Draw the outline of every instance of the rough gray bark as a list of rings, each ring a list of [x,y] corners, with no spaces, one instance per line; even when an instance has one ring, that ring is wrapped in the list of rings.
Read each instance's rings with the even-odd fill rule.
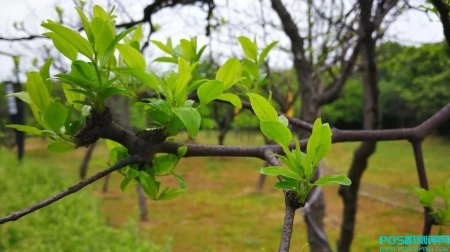
[[[83,179],[86,177],[87,172],[90,160],[91,160],[92,155],[95,148],[96,144],[90,144],[86,151],[79,169],[80,173],[80,178]]]
[[[361,41],[360,49],[363,83],[363,100],[364,118],[363,125],[364,129],[370,130],[379,129],[381,125],[380,123],[379,94],[377,76],[376,53],[375,54],[376,42],[373,35],[375,28],[372,17],[373,0],[360,0],[358,4],[360,9],[359,22],[359,30]],[[355,152],[353,158],[348,174],[348,176],[353,183],[348,187],[341,186],[340,193],[344,203],[343,218],[340,237],[338,244],[338,251],[343,252],[350,251],[350,247],[354,236],[358,198],[358,193],[362,175],[367,167],[369,157],[376,151],[376,141],[364,141]]]

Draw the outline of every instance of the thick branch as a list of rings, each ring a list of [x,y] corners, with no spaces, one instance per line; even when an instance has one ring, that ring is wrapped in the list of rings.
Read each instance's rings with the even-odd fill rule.
[[[6,37],[0,36],[0,40],[3,41],[7,41],[11,42],[18,41],[25,41],[37,39],[46,39],[48,38],[40,35],[29,35],[31,36],[22,37],[18,37],[14,38],[10,37]]]
[[[420,187],[426,190],[430,189],[429,188],[428,181],[426,173],[424,160],[422,150],[422,139],[416,139],[418,140],[411,141],[412,146],[416,165],[417,172],[419,180]],[[424,221],[422,234],[425,235],[429,235],[433,224],[433,220],[430,214],[432,210],[428,207],[424,207]]]
[[[7,216],[0,219],[0,224],[20,219],[22,217],[51,204],[63,198],[80,190],[90,184],[100,179],[110,173],[117,170],[130,164],[137,163],[141,162],[141,159],[137,157],[132,157],[121,160],[114,165],[107,169],[100,172],[93,176],[70,187],[66,190],[53,196],[38,203],[32,206],[19,211],[13,213]]]
[[[307,86],[310,82],[311,74],[311,66],[306,57],[304,45],[304,40],[301,36],[297,26],[294,21],[292,17],[284,5],[281,0],[272,0],[272,7],[278,15],[281,21],[285,34],[289,37],[291,44],[291,48],[294,58],[294,67],[298,70],[298,74],[299,80],[303,88],[309,89],[313,87]]]
[[[434,6],[439,14],[439,17],[441,21],[443,28],[444,35],[446,39],[446,42],[450,48],[450,7],[447,0],[447,4],[442,0],[431,0],[431,2]]]
[[[337,99],[339,97],[342,90],[346,83],[348,78],[352,72],[356,61],[358,57],[360,41],[359,40],[356,44],[351,56],[347,61],[345,61],[339,76],[329,88],[322,93],[318,98],[318,102],[322,105],[330,103]]]

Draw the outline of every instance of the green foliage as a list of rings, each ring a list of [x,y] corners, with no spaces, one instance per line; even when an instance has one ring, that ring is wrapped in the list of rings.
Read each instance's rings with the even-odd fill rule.
[[[54,79],[50,78],[49,70],[51,61],[46,62],[39,73],[35,72],[28,73],[27,92],[14,94],[29,104],[40,127],[35,128],[13,125],[11,127],[45,136],[53,140],[48,146],[48,151],[61,152],[73,149],[77,132],[83,127],[89,112],[102,113],[105,109],[108,98],[114,95],[126,96],[132,100],[135,109],[133,118],[142,134],[159,134],[165,137],[173,137],[185,129],[190,137],[195,137],[202,127],[211,127],[209,105],[213,100],[227,101],[238,109],[242,108],[241,96],[245,98],[244,93],[249,98],[253,109],[260,121],[259,126],[264,135],[282,147],[285,153],[284,160],[295,165],[296,169],[291,171],[273,168],[264,170],[273,175],[281,171],[280,176],[295,180],[297,186],[293,187],[302,202],[313,185],[309,181],[319,161],[325,156],[331,143],[331,132],[328,125],[317,121],[306,154],[301,158],[300,148],[291,153],[290,146],[292,138],[287,119],[278,115],[273,106],[262,96],[257,93],[265,83],[265,76],[259,70],[269,52],[277,43],[273,42],[259,52],[257,42],[241,36],[238,40],[246,57],[241,60],[234,58],[227,59],[214,75],[210,78],[199,72],[198,65],[205,46],[199,47],[196,38],[182,39],[175,46],[169,38],[166,43],[151,41],[167,55],[155,59],[155,61],[173,64],[174,68],[164,73],[156,73],[147,68],[147,62],[141,51],[142,27],[132,28],[117,33],[115,29],[115,17],[112,9],[108,12],[96,5],[90,18],[77,8],[86,35],[50,20],[41,25],[50,31],[44,34],[51,38],[56,48],[71,61],[70,72],[56,74]],[[179,155],[167,154],[156,154],[153,158],[151,165],[131,165],[120,170],[124,178],[121,185],[123,191],[132,180],[139,183],[150,198],[157,200],[171,199],[186,191],[186,182],[174,172],[174,168],[186,150],[179,150]],[[128,156],[128,150],[120,144],[108,141],[108,146],[111,163]],[[162,176],[171,176],[178,184],[178,188],[164,187],[157,178]],[[62,84],[65,99],[60,99],[53,95],[52,86],[56,84]],[[322,183],[348,183],[336,176]],[[150,98],[137,99],[142,92],[151,94]],[[196,95],[199,99],[190,98]]]
[[[430,44],[425,44],[419,47],[409,46],[404,46],[394,43],[386,43],[379,46],[380,78],[380,86],[382,101],[382,106],[383,118],[387,123],[404,125],[408,126],[416,125],[433,114],[447,104],[450,99],[450,74],[448,70],[450,66],[450,60],[448,56],[448,48],[444,43]]]
[[[427,190],[420,188],[416,188],[416,193],[418,196],[420,204],[431,209],[430,213],[433,219],[438,225],[442,226],[450,224],[450,179],[447,179],[444,185]],[[443,202],[437,202],[439,197]],[[442,204],[438,203],[444,203]]]
[[[7,224],[0,226],[0,251],[38,251],[137,251],[167,251],[170,249],[157,246],[147,239],[142,237],[137,224],[131,221],[117,229],[109,226],[101,213],[98,200],[89,196],[89,190],[80,192],[43,210],[38,211],[24,219],[11,225]],[[15,155],[2,149],[0,153],[3,161],[0,165],[0,190],[7,193],[0,194],[2,205],[0,209],[0,215],[4,216],[38,199],[42,199],[65,189],[72,181],[66,177],[61,175],[59,170],[47,161],[43,162],[39,160],[25,160],[18,168]],[[36,173],[36,167],[39,167],[40,171]]]
[[[338,128],[361,128],[363,115],[362,100],[362,84],[360,80],[360,76],[355,76],[348,80],[345,86],[339,99],[330,104],[323,106],[322,111],[322,115],[323,119],[329,122],[334,126]],[[381,100],[383,100],[385,96],[380,96]]]
[[[387,42],[380,45],[377,49],[378,74],[383,128],[395,128],[416,126],[447,104],[450,99],[450,74],[448,70],[450,63],[447,46],[443,43],[431,44],[426,44],[419,46],[406,46],[391,42]],[[362,85],[361,76],[355,75],[349,79],[339,99],[332,103],[323,107],[323,118],[338,128],[362,128]],[[448,133],[448,125],[444,125],[440,130]]]
[[[276,111],[269,102],[263,97],[252,93],[248,93],[252,108],[259,119],[261,132],[269,139],[280,145],[284,151],[284,155],[276,155],[278,158],[286,167],[280,166],[272,166],[261,168],[260,173],[272,176],[278,176],[280,181],[274,186],[281,189],[291,190],[295,192],[299,203],[305,203],[307,197],[310,191],[314,186],[334,184],[348,185],[352,184],[348,177],[342,175],[336,176],[323,176],[315,181],[311,181],[317,169],[320,160],[324,158],[330,149],[332,132],[328,124],[322,124],[321,119],[317,119],[314,123],[312,132],[307,145],[306,153],[301,151],[299,140],[295,141],[295,148],[291,148],[292,136],[284,117],[278,117]]]

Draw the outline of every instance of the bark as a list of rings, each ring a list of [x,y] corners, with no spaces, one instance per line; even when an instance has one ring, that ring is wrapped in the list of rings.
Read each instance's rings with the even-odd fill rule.
[[[256,191],[259,193],[261,193],[264,187],[264,184],[266,179],[266,175],[264,174],[259,174],[259,175],[256,186]]]
[[[91,160],[92,154],[95,148],[95,144],[91,144],[87,149],[83,158],[82,162],[80,166],[80,178],[83,179],[86,177],[87,172],[90,160]]]
[[[279,247],[278,251],[281,252],[288,252],[290,247],[290,242],[292,234],[293,228],[293,223],[296,209],[291,206],[290,204],[286,204],[285,209],[284,223],[283,225],[281,241]]]
[[[373,0],[359,0],[360,14],[359,22],[360,26],[359,31],[362,40],[361,45],[361,61],[363,72],[363,97],[364,119],[364,129],[380,129],[380,116],[378,96],[379,96],[377,77],[377,72],[375,48],[375,40],[372,35],[375,27],[372,21],[371,16]],[[348,175],[352,182],[352,185],[348,187],[341,186],[340,193],[344,203],[343,216],[343,221],[341,227],[341,232],[338,244],[338,251],[343,252],[350,251],[350,247],[354,236],[355,221],[356,217],[358,200],[358,192],[362,175],[367,167],[369,157],[376,151],[376,142],[372,141],[362,142],[354,154],[352,162]]]
[[[332,251],[327,240],[324,229],[324,224],[323,219],[325,216],[325,202],[324,197],[323,190],[318,191],[318,196],[310,205],[310,211],[304,213],[304,218],[307,228],[307,232],[310,250],[310,251],[315,252],[328,252]],[[310,99],[310,102],[302,102],[301,118],[308,122],[313,122],[318,116],[319,112],[319,108],[316,102]],[[309,137],[310,133],[309,131],[304,130],[300,132],[300,137],[305,138]],[[323,234],[326,237],[322,237]],[[315,175],[317,178],[318,174]]]
[[[420,187],[426,190],[430,189],[429,188],[428,181],[426,173],[424,159],[423,160],[422,143],[423,139],[422,140],[421,138],[410,141],[412,145],[416,166],[416,168],[418,175]],[[427,207],[424,207],[424,221],[422,235],[427,236],[425,235],[430,235],[431,231],[432,225],[435,224],[433,219],[431,215],[431,208]]]
[[[434,6],[435,7],[443,27],[444,37],[445,35],[446,42],[450,48],[450,5],[449,3],[442,0],[431,0],[431,2]]]
[[[337,99],[347,79],[351,72],[353,65],[356,60],[357,51],[355,48],[349,63],[343,65],[338,78],[335,79],[328,89],[319,89],[320,82],[315,81],[313,77],[314,72],[312,58],[307,58],[305,47],[305,40],[301,35],[298,27],[291,15],[284,5],[281,0],[271,0],[272,7],[279,17],[284,31],[290,40],[294,66],[300,87],[302,101],[300,114],[300,118],[305,121],[311,123],[316,119],[320,112],[320,106],[324,104],[329,103]],[[322,242],[317,242],[322,240],[318,235],[317,229],[324,234],[323,217],[325,214],[325,205],[322,191],[320,197],[310,206],[313,210],[305,215],[305,221],[307,218],[308,235],[311,251],[316,252],[326,252],[331,251],[329,244]],[[311,133],[306,130],[300,130],[299,134],[301,138],[306,138]],[[309,1],[309,7],[311,7],[312,1]],[[312,42],[309,40],[309,46],[311,47]],[[312,33],[310,29],[309,36]]]
[[[110,175],[109,173],[105,178],[104,181],[102,188],[102,192],[104,193],[108,192],[109,187]]]
[[[148,209],[146,203],[146,199],[145,194],[143,191],[142,186],[138,185],[137,185],[136,189],[138,196],[138,201],[140,212],[140,220],[143,222],[148,220]]]
[[[130,124],[129,103],[128,98],[117,96],[110,100],[111,105],[117,109],[113,110],[116,114],[112,116],[119,121],[117,122],[123,127],[128,130],[132,130],[132,125]],[[148,211],[146,203],[146,197],[139,185],[136,187],[137,193],[137,198],[139,210],[139,213],[141,221],[146,221],[147,219]],[[108,182],[106,179],[105,185],[107,189]]]

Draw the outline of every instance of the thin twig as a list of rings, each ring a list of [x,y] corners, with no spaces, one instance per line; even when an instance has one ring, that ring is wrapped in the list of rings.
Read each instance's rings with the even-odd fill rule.
[[[67,196],[80,190],[90,184],[100,179],[110,173],[130,164],[137,163],[141,162],[141,159],[133,156],[119,161],[114,165],[107,169],[100,172],[93,176],[70,187],[66,190],[55,195],[27,208],[17,211],[7,216],[0,219],[0,224],[8,222],[17,220],[33,212],[51,204]]]

